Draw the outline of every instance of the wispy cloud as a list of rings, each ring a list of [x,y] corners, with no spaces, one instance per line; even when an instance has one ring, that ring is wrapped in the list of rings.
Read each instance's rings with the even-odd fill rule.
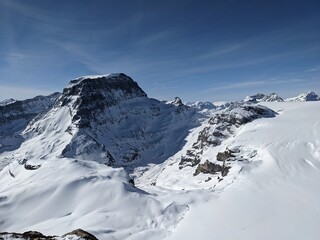
[[[242,48],[244,48],[246,45],[242,43],[243,44],[237,43],[233,43],[235,44],[227,44],[219,47],[215,47],[208,51],[203,53],[203,54],[198,55],[195,60],[206,60],[214,58],[220,56],[229,54],[239,50]]]
[[[202,91],[204,93],[215,91],[223,90],[228,89],[236,89],[250,87],[254,86],[265,85],[266,83],[266,81],[250,81],[248,82],[244,82],[233,84],[222,85],[210,88]]]
[[[141,46],[150,45],[156,44],[162,41],[167,41],[173,38],[176,32],[177,31],[175,31],[171,29],[167,29],[159,32],[152,33],[142,37],[136,41],[136,44]]]
[[[320,65],[316,66],[312,68],[306,70],[306,72],[315,72],[320,71]]]
[[[273,78],[269,78],[271,79],[260,80],[250,81],[246,81],[238,83],[232,84],[221,85],[217,85],[214,87],[212,87],[202,91],[204,93],[213,92],[223,90],[232,89],[236,90],[237,89],[247,88],[261,86],[269,86],[283,84],[294,83],[305,82],[308,80],[304,79],[289,79]]]

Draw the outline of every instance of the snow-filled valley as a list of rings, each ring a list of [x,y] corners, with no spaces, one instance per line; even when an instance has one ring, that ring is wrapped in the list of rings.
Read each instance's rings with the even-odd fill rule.
[[[80,228],[101,239],[251,239],[320,239],[320,203],[320,101],[311,101],[301,97],[286,102],[273,93],[256,101],[231,102],[218,105],[211,103],[198,103],[183,104],[179,98],[169,102],[162,102],[151,98],[129,77],[123,74],[112,74],[104,76],[87,76],[72,81],[61,93],[25,102],[9,101],[0,106],[0,232],[15,232],[38,231],[46,235],[61,235]],[[245,99],[257,99],[251,96]]]

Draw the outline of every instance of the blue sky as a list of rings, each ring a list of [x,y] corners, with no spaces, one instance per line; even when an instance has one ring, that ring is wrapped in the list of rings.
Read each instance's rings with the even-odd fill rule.
[[[320,1],[296,0],[285,1],[277,0],[262,1],[229,0],[213,1],[137,0],[118,1],[98,0],[0,0],[0,100],[11,97],[21,99],[62,90],[70,80],[83,75],[123,72],[137,81],[150,97],[161,99],[170,99],[179,95],[184,101],[207,100],[211,101],[224,100],[238,100],[257,92],[275,92],[284,97],[294,96],[301,92],[313,90],[320,94]]]

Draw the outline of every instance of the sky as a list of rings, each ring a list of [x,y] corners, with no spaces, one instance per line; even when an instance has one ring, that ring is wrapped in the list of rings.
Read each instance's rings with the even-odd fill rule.
[[[291,97],[310,90],[320,93],[320,2],[309,0],[258,0],[200,0],[116,0],[0,0],[0,100],[8,98],[23,99],[63,90],[70,80],[84,75],[101,74],[122,72],[132,77],[149,96],[157,99],[168,100],[178,96],[184,101],[202,101],[239,100],[247,96],[258,92],[267,93],[275,92],[284,98]]]

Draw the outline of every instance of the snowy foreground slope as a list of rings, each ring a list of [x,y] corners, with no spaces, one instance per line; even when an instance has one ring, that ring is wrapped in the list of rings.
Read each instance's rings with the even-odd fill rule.
[[[320,239],[318,225],[320,218],[320,121],[320,102],[292,102],[226,103],[218,107],[207,103],[186,107],[179,98],[167,103],[148,98],[141,88],[129,77],[121,73],[103,76],[87,76],[72,81],[63,91],[38,111],[39,115],[27,115],[29,107],[21,115],[18,108],[10,103],[0,109],[4,123],[1,134],[11,141],[0,154],[0,232],[15,232],[38,231],[46,235],[60,236],[73,230],[80,228],[94,235],[99,239],[302,239]],[[6,130],[25,115],[30,117],[11,133]]]
[[[280,116],[270,119],[260,119],[248,124],[242,128],[235,138],[229,140],[231,144],[247,146],[261,150],[261,162],[256,168],[244,170],[234,183],[224,190],[221,194],[213,193],[207,203],[195,203],[185,218],[179,225],[170,239],[239,239],[289,239],[320,239],[320,233],[319,223],[320,219],[320,110],[320,102],[310,102],[306,103],[263,103],[267,106],[278,112]]]

